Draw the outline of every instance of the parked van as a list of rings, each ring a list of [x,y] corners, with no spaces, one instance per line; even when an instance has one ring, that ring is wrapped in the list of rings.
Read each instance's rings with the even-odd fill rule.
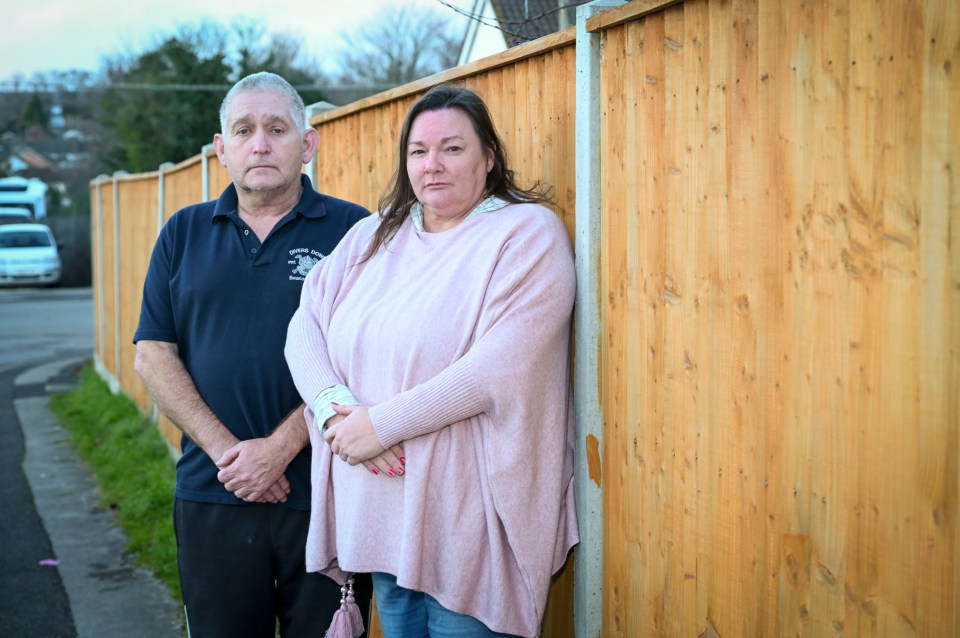
[[[32,221],[33,217],[33,213],[30,209],[22,207],[2,206],[4,207],[0,207],[0,224],[7,223],[23,223]]]
[[[0,215],[3,211],[3,208],[8,207],[30,210],[32,218],[38,220],[46,217],[46,194],[48,190],[48,185],[36,178],[27,179],[22,177],[0,178]]]
[[[62,264],[59,252],[60,246],[56,241],[50,228],[43,224],[31,223],[0,225],[0,286],[19,285],[57,285],[61,277]]]

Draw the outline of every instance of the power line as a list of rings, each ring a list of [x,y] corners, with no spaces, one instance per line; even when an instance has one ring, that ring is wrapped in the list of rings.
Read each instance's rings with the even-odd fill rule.
[[[513,31],[514,27],[520,30],[524,26],[567,9],[577,7],[585,3],[584,1],[572,2],[540,13],[532,16],[527,15],[521,20],[504,20],[496,19],[491,23],[480,14],[470,12],[450,4],[444,0],[437,0],[438,3],[469,19],[499,31],[518,40],[525,42],[532,41],[532,36]],[[507,25],[511,28],[506,28],[502,25]]]

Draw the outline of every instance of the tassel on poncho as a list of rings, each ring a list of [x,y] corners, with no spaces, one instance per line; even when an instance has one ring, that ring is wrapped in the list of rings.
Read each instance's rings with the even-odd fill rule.
[[[358,638],[363,634],[364,626],[359,608],[355,601],[353,585],[355,580],[350,576],[341,588],[341,595],[340,608],[334,613],[331,624],[326,633],[326,638]]]

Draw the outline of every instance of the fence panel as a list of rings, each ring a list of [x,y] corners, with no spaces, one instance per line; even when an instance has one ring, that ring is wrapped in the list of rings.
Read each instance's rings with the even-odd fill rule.
[[[692,0],[603,29],[603,272],[604,552],[604,635],[957,635],[958,522],[960,255],[957,165],[960,86],[953,71],[960,60],[960,12],[956,3],[852,0],[800,3]]]
[[[145,386],[134,370],[134,362],[136,350],[132,340],[138,324],[143,284],[157,232],[157,217],[159,184],[155,173],[118,180],[119,202],[118,231],[119,241],[119,257],[121,265],[119,286],[120,298],[119,313],[120,355],[118,379],[125,392],[144,410],[149,409],[150,399]]]
[[[168,220],[177,211],[186,206],[202,202],[203,168],[199,155],[195,157],[183,162],[164,172],[164,193],[163,212],[164,220]],[[211,165],[215,164],[219,165],[218,161],[214,160]],[[214,197],[220,195],[218,191]]]

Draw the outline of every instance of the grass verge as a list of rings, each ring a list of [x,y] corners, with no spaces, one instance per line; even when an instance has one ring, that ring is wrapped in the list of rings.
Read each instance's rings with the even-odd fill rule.
[[[92,367],[88,366],[80,372],[81,386],[75,390],[52,397],[51,407],[61,423],[69,432],[75,447],[88,464],[98,481],[104,506],[115,510],[118,521],[129,541],[128,549],[139,564],[153,571],[180,602],[181,596],[177,573],[176,546],[172,523],[172,507],[175,482],[175,464],[164,439],[150,419],[144,416],[130,399],[123,395],[114,395]]]

